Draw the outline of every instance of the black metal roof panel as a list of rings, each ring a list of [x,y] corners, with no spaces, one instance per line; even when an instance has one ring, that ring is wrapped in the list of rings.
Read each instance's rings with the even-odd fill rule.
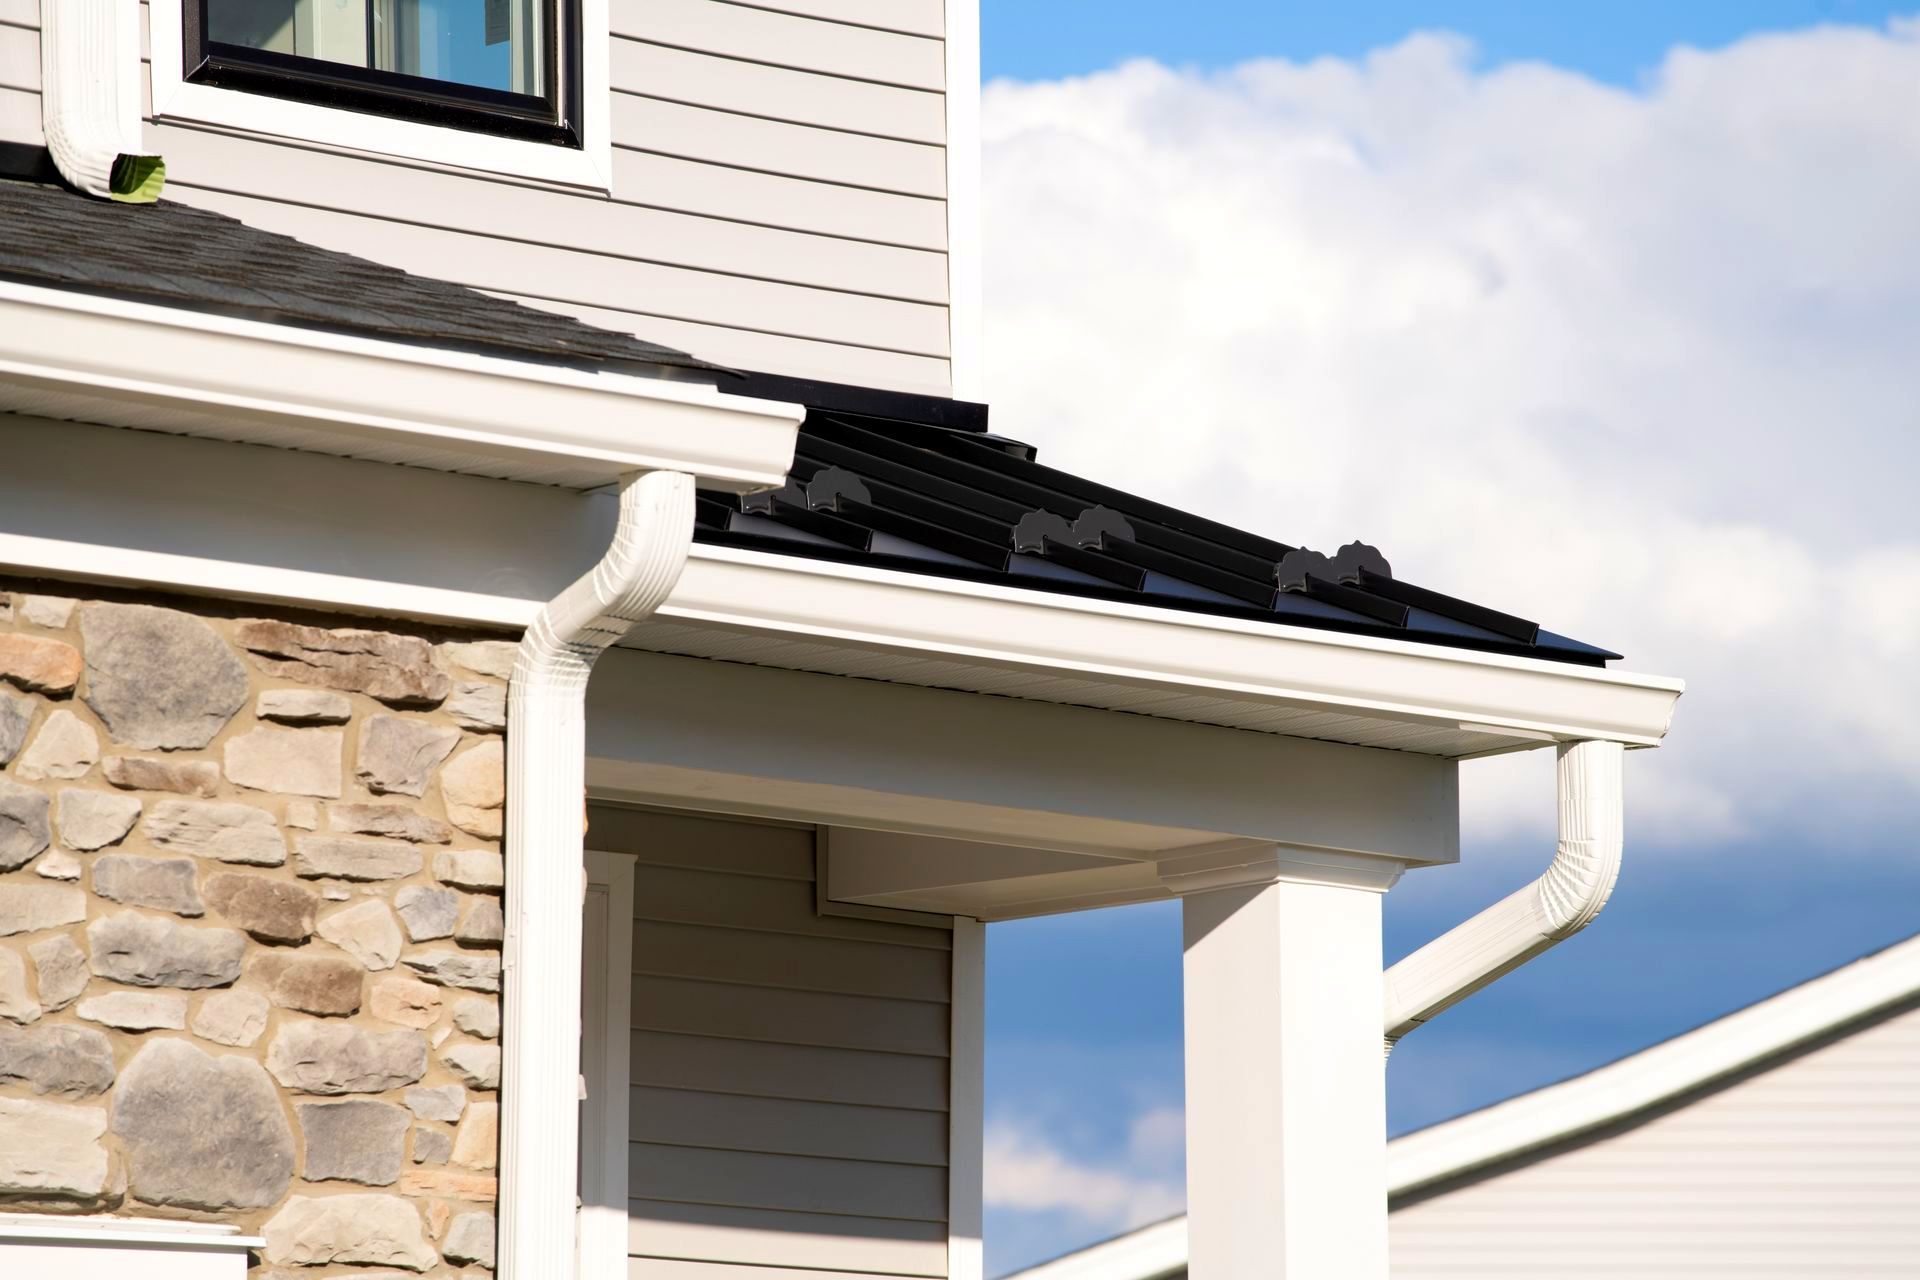
[[[553,364],[714,379],[718,368],[685,353],[459,286],[261,230],[229,217],[167,200],[141,205],[94,200],[47,181],[0,180],[0,278],[303,327]]]
[[[1326,554],[1278,542],[1041,465],[1032,447],[985,432],[985,406],[871,393],[748,374],[735,389],[809,404],[788,483],[776,492],[745,497],[701,493],[695,537],[703,542],[1197,612],[1598,666],[1620,655],[1543,630],[1537,623],[1400,581],[1379,549],[1357,541]]]

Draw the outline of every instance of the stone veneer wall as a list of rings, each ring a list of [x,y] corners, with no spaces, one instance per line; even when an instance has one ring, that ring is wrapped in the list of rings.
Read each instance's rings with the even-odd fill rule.
[[[514,647],[236,615],[220,602],[129,603],[0,590],[0,1209],[230,1221],[268,1240],[254,1277],[454,1273],[493,1266],[500,975],[504,695]]]

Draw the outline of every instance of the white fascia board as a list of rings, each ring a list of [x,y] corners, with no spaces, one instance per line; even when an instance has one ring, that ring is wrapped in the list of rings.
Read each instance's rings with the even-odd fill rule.
[[[656,616],[681,622],[828,640],[902,653],[933,655],[1036,673],[1071,672],[1137,687],[1220,693],[1268,702],[1439,724],[1484,726],[1545,740],[1603,739],[1639,746],[1654,746],[1665,736],[1684,683],[1679,680],[1068,596],[720,547],[697,546],[677,590]]]
[[[1146,1226],[1072,1254],[1015,1274],[1007,1280],[1162,1280],[1185,1269],[1188,1261],[1188,1222],[1184,1215]]]
[[[111,1218],[94,1216],[65,1218],[42,1214],[0,1214],[0,1242],[17,1241],[108,1243],[157,1246],[189,1246],[201,1250],[242,1252],[266,1247],[264,1237],[241,1234],[240,1228],[223,1224],[140,1218]]]
[[[1403,1194],[1627,1118],[1920,994],[1920,935],[1658,1045],[1578,1077],[1396,1139],[1388,1147],[1388,1194]]]
[[[784,484],[803,412],[798,406],[727,395],[706,384],[573,369],[241,319],[0,281],[0,382],[121,402],[137,413],[176,412],[211,426],[177,430],[254,443],[289,444],[422,466],[523,478],[566,474],[578,488],[607,483],[630,471],[673,470],[692,474],[706,487],[745,492]]]

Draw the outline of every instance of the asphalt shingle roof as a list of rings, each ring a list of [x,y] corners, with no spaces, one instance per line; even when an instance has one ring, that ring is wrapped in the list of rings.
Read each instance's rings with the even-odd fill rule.
[[[656,373],[674,369],[712,381],[716,367],[685,353],[466,288],[261,230],[230,217],[166,199],[144,206],[95,200],[43,181],[0,180],[0,278],[310,328],[547,363]]]

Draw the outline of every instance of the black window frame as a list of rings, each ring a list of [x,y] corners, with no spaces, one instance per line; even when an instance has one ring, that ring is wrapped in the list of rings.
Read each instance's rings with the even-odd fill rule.
[[[209,0],[182,0],[184,81],[502,137],[534,141],[576,149],[582,148],[582,41],[580,0],[547,0],[544,6],[549,28],[544,79],[551,93],[542,97],[218,42],[208,39]]]

